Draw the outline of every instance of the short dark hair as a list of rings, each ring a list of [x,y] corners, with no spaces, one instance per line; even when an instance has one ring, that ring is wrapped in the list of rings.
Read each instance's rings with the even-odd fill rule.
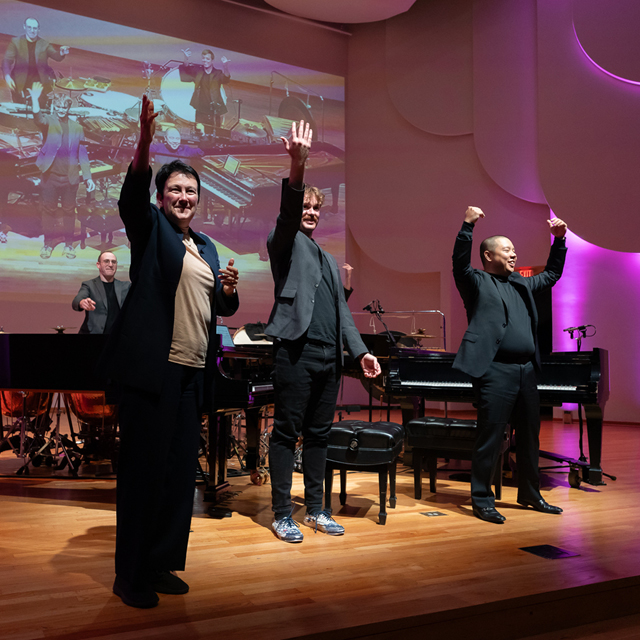
[[[203,56],[207,54],[211,55],[212,60],[215,59],[215,55],[214,54],[211,50],[207,49],[203,49],[201,55]]]
[[[30,16],[26,18],[23,24],[23,26],[26,26],[26,22],[29,20],[33,20],[38,24],[38,28],[40,28],[40,24],[38,19]]]
[[[200,200],[201,185],[199,175],[195,169],[180,160],[175,160],[170,163],[162,165],[156,176],[155,181],[156,189],[161,199],[163,195],[165,183],[173,173],[177,173],[187,175],[194,177],[197,183],[198,200]]]

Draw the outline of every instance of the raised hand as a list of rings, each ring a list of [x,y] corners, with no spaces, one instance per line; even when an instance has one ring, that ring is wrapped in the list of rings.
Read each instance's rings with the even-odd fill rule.
[[[154,103],[145,95],[143,94],[140,119],[140,128],[141,126],[140,137],[141,141],[151,143],[155,134],[156,125],[155,120],[159,113],[160,112],[154,112]]]
[[[189,47],[180,50],[184,53],[185,59],[187,59],[188,60],[192,54],[192,53]]]
[[[68,55],[70,50],[69,46],[60,46],[60,54],[64,56]]]
[[[33,102],[38,100],[43,91],[43,84],[39,82],[34,82],[31,88],[26,89],[28,93]]]
[[[554,218],[547,221],[550,227],[550,231],[555,237],[562,238],[565,236],[568,229],[567,224],[559,218]]]
[[[294,161],[303,165],[309,154],[313,132],[310,128],[309,124],[301,120],[297,128],[295,122],[292,123],[291,134],[290,138],[281,137],[286,150]]]
[[[465,222],[472,224],[475,224],[479,218],[484,218],[485,216],[484,212],[480,208],[472,206],[469,206],[465,213]]]
[[[231,297],[235,292],[239,279],[239,274],[238,269],[234,267],[234,260],[232,257],[228,263],[227,268],[218,270],[220,274],[218,277],[223,287],[224,294]]]

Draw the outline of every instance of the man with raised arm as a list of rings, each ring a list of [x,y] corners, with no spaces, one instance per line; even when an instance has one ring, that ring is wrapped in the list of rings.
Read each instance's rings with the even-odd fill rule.
[[[85,182],[87,194],[95,189],[86,147],[83,143],[84,139],[84,130],[80,124],[69,117],[69,112],[72,103],[71,99],[61,94],[55,94],[50,114],[42,114],[40,102],[44,86],[39,82],[35,82],[27,91],[32,103],[32,110],[35,122],[43,134],[43,144],[36,159],[36,166],[42,173],[41,185],[43,246],[39,256],[43,259],[49,259],[60,235],[64,241],[63,255],[70,259],[75,259],[76,255],[74,245],[76,214],[76,203],[81,177]]]
[[[269,451],[274,519],[272,527],[277,537],[286,542],[302,542],[303,534],[292,517],[291,490],[295,448],[299,438],[303,437],[302,462],[304,479],[306,512],[303,524],[330,535],[342,535],[345,528],[333,519],[330,512],[322,510],[323,488],[329,432],[334,419],[344,348],[359,362],[366,377],[379,376],[380,367],[375,357],[367,352],[346,303],[339,270],[335,259],[318,245],[312,237],[319,220],[324,193],[304,183],[305,164],[313,136],[308,123],[293,123],[290,139],[281,138],[291,159],[289,178],[283,181],[280,211],[275,227],[269,235],[267,244],[275,288],[275,300],[266,333],[274,338],[274,364],[275,416]]]
[[[140,122],[140,138],[121,191],[119,209],[131,247],[131,290],[117,319],[106,350],[106,372],[123,387],[119,409],[120,431],[117,495],[116,574],[113,590],[127,605],[144,609],[158,604],[157,593],[184,594],[190,587],[173,572],[184,570],[192,510],[203,405],[211,400],[217,343],[215,339],[216,315],[230,316],[238,309],[238,272],[230,258],[227,268],[220,269],[216,247],[208,237],[189,228],[198,206],[201,185],[196,170],[178,160],[163,166],[156,176],[156,205],[149,202],[150,177],[149,152],[155,130],[154,104],[143,95]]]
[[[189,60],[192,54],[189,48],[182,50],[185,57],[185,63],[179,66],[180,81],[185,82],[194,82],[194,92],[191,99],[190,104],[195,110],[195,122],[204,125],[206,133],[210,133],[212,127],[220,127],[223,115],[228,112],[222,93],[222,85],[230,82],[231,78],[228,66],[229,61],[224,55],[221,59],[222,65],[221,70],[214,67],[214,53],[208,49],[204,49],[201,54],[202,60],[202,65],[192,64]]]
[[[486,216],[478,207],[469,207],[454,246],[453,259],[453,272],[456,285],[464,303],[469,325],[452,366],[471,376],[477,401],[477,433],[472,459],[471,486],[472,508],[475,516],[488,522],[502,524],[506,519],[495,509],[495,497],[491,488],[491,479],[508,422],[515,428],[518,484],[517,503],[543,513],[560,514],[562,509],[547,503],[540,493],[538,464],[539,450],[540,412],[536,373],[540,371],[540,357],[537,339],[537,313],[533,295],[555,284],[562,274],[566,254],[565,237],[568,225],[558,218],[547,221],[554,239],[544,272],[526,279],[515,271],[516,253],[511,241],[503,236],[492,236],[483,241],[480,248],[483,270],[474,269],[470,266],[473,229],[478,220]]]

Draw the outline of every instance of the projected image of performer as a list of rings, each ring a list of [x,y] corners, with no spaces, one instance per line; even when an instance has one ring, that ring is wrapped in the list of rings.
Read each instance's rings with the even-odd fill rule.
[[[131,284],[115,278],[117,270],[117,258],[111,251],[102,251],[98,258],[97,265],[99,276],[90,280],[83,282],[78,293],[72,302],[72,308],[76,311],[85,311],[85,319],[78,333],[109,334],[114,322],[123,304]]]
[[[486,215],[478,207],[469,207],[454,246],[453,259],[453,272],[456,285],[464,303],[469,325],[452,366],[472,376],[477,402],[477,434],[472,458],[471,491],[473,515],[490,523],[502,524],[506,519],[495,509],[495,497],[491,488],[491,480],[508,422],[515,428],[518,487],[517,503],[543,513],[560,514],[563,509],[546,503],[540,492],[538,463],[539,455],[540,409],[536,375],[541,368],[537,337],[538,318],[533,296],[542,290],[552,287],[562,275],[566,255],[565,236],[568,225],[557,218],[547,221],[554,239],[546,266],[542,273],[526,279],[515,271],[516,253],[511,240],[502,236],[493,236],[484,240],[480,248],[483,270],[473,269],[470,264],[474,225]]]
[[[182,143],[180,131],[174,127],[169,127],[165,132],[165,138],[163,142],[155,142],[150,145],[150,153],[154,158],[156,164],[164,164],[176,159],[179,159],[188,164],[193,164],[197,158],[201,158],[204,154],[200,148],[187,145]]]
[[[39,257],[46,259],[50,258],[58,237],[62,235],[64,242],[63,254],[69,259],[73,259],[77,256],[73,245],[76,217],[76,199],[81,175],[86,184],[87,193],[95,190],[95,184],[91,178],[91,172],[86,147],[80,143],[84,140],[84,131],[80,124],[69,118],[69,110],[72,104],[71,99],[56,93],[54,97],[50,115],[43,114],[40,109],[40,100],[43,90],[42,83],[36,82],[27,90],[32,102],[32,109],[36,123],[43,133],[44,141],[35,163],[42,174],[41,192],[42,200],[42,227],[45,241]],[[57,223],[61,221],[61,229],[56,231]]]
[[[188,62],[192,54],[188,47],[183,51],[186,62],[179,67],[180,78],[182,82],[193,82],[195,86],[193,95],[190,104],[196,111],[195,117],[196,123],[203,124],[207,133],[211,133],[213,127],[220,127],[223,115],[228,111],[221,91],[221,86],[230,82],[231,77],[228,67],[229,60],[225,57],[221,58],[222,70],[213,67],[214,56],[213,52],[207,48],[202,51],[202,66]]]
[[[184,594],[190,587],[172,571],[184,571],[192,512],[203,404],[211,401],[213,378],[217,365],[216,315],[231,316],[238,308],[238,271],[231,258],[226,268],[220,269],[217,249],[208,237],[189,228],[199,206],[200,180],[196,170],[178,160],[163,166],[156,176],[156,205],[149,202],[151,171],[148,158],[156,127],[153,102],[143,95],[138,146],[120,192],[119,210],[131,247],[131,288],[114,326],[105,354],[106,374],[120,383],[123,393],[119,404],[120,438],[117,489],[116,578],[112,589],[129,607],[150,608],[158,603],[157,593]]]
[[[275,301],[266,331],[274,340],[274,370],[275,415],[269,451],[274,519],[272,527],[277,537],[286,542],[302,542],[303,534],[292,516],[291,491],[295,447],[301,435],[303,439],[303,465],[306,512],[303,524],[330,535],[342,535],[345,528],[332,518],[330,512],[322,510],[323,487],[329,431],[333,422],[340,383],[343,347],[358,360],[366,377],[375,377],[381,372],[376,357],[367,352],[346,303],[338,265],[333,257],[318,246],[312,237],[318,223],[324,198],[321,191],[304,183],[305,165],[313,136],[308,124],[301,122],[292,124],[291,139],[282,139],[291,160],[290,177],[283,181],[280,211],[275,227],[269,235],[267,244],[275,287]]]
[[[28,96],[27,92],[36,82],[42,85],[45,99],[53,89],[54,73],[48,63],[48,59],[62,61],[69,52],[69,46],[61,46],[57,48],[45,40],[39,37],[40,23],[34,18],[28,17],[23,24],[24,35],[12,38],[5,53],[3,61],[3,74],[6,82],[12,94],[12,102],[17,103],[25,103]]]

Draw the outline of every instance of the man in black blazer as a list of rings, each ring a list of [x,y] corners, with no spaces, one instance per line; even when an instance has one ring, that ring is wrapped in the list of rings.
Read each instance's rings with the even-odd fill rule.
[[[43,85],[46,98],[53,88],[54,73],[47,61],[51,59],[60,62],[69,54],[69,46],[55,47],[45,40],[39,37],[40,25],[38,20],[29,16],[25,21],[23,26],[25,34],[11,39],[4,56],[3,63],[3,74],[8,87],[12,93],[12,102],[17,103],[26,103],[27,90],[31,88],[36,81]]]
[[[295,447],[299,437],[303,437],[303,466],[306,512],[303,524],[330,535],[342,535],[345,529],[332,518],[330,512],[322,511],[323,484],[329,431],[333,422],[341,375],[341,367],[344,347],[359,362],[366,377],[375,377],[381,372],[376,357],[367,352],[346,303],[337,262],[313,240],[312,235],[317,226],[324,195],[316,188],[304,184],[304,172],[312,137],[308,123],[300,122],[299,126],[293,123],[290,139],[281,138],[291,159],[290,178],[283,180],[280,214],[267,242],[275,288],[275,298],[266,333],[274,338],[274,363],[275,416],[269,451],[274,519],[272,527],[277,537],[286,542],[302,542],[303,536],[292,516],[291,489]]]
[[[471,489],[473,513],[481,520],[501,524],[506,520],[495,508],[495,497],[491,489],[491,476],[499,455],[501,442],[508,422],[515,428],[518,471],[518,503],[544,513],[560,514],[562,509],[548,504],[540,495],[538,470],[540,413],[536,374],[541,369],[537,338],[537,313],[533,295],[554,285],[562,274],[566,254],[565,237],[568,225],[557,218],[547,221],[554,240],[544,272],[526,279],[515,271],[516,253],[511,241],[503,236],[493,236],[484,240],[480,248],[483,270],[473,269],[470,264],[473,231],[476,221],[486,216],[478,207],[468,207],[462,227],[456,239],[453,255],[453,272],[456,285],[464,303],[469,325],[452,366],[472,376],[477,402],[477,434],[472,460]]]
[[[131,287],[106,348],[106,373],[119,382],[123,391],[119,406],[120,436],[117,491],[116,574],[113,590],[126,604],[144,609],[158,604],[157,593],[186,594],[189,586],[172,572],[184,570],[193,503],[203,407],[211,399],[217,362],[216,315],[230,316],[238,309],[238,272],[231,259],[225,269],[220,269],[216,247],[208,237],[189,228],[199,203],[200,183],[196,170],[178,160],[162,167],[156,177],[156,205],[150,204],[149,191],[151,175],[148,152],[155,132],[154,104],[143,95],[140,122],[140,138],[121,191],[119,209],[131,247]]]
[[[115,279],[117,268],[117,258],[111,251],[102,251],[98,258],[97,265],[99,272],[99,277],[83,282],[78,293],[72,302],[72,308],[76,311],[85,311],[85,319],[78,333],[105,334],[111,333],[111,329],[128,293],[131,283]]]

